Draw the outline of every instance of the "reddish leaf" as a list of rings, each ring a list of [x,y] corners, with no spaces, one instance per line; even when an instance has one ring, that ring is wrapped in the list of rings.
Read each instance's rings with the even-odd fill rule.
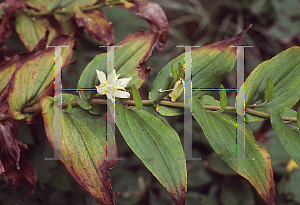
[[[110,175],[108,170],[117,165],[117,161],[112,159],[106,158],[106,136],[108,133],[112,134],[112,129],[106,129],[106,122],[105,118],[98,115],[92,115],[79,107],[74,107],[71,114],[65,108],[61,115],[61,121],[62,125],[61,136],[61,140],[55,139],[54,134],[57,133],[54,126],[55,114],[54,101],[52,97],[46,97],[41,100],[42,113],[43,115],[45,126],[45,130],[50,143],[56,153],[61,153],[62,161],[69,173],[73,176],[76,181],[102,204],[109,205],[114,205],[113,198],[113,194]],[[67,94],[63,94],[62,98],[63,102],[68,102],[73,95]],[[115,156],[117,159],[117,150],[115,146]],[[108,144],[112,143],[116,146],[115,139],[114,142],[108,142]],[[61,150],[58,150],[59,146],[61,142]]]
[[[15,139],[17,135],[19,129],[18,122],[14,120],[10,119],[0,123],[0,148],[2,156],[0,163],[0,175],[3,175],[5,182],[12,184],[13,188],[16,189],[20,188],[24,185],[27,189],[27,193],[24,202],[33,192],[34,185],[37,179],[35,169],[29,161],[24,158],[24,152],[28,149],[27,145],[22,143]],[[7,98],[7,89],[0,97],[0,116],[7,114],[8,105],[6,100]]]
[[[108,20],[105,16],[103,12],[97,9],[87,11],[83,12],[79,7],[75,7],[74,9],[75,19],[79,27],[84,27],[84,31],[97,42],[101,42],[104,41],[107,45],[111,45],[114,41],[114,29],[111,21]]]
[[[45,35],[36,46],[33,51],[29,53],[25,53],[17,54],[9,59],[9,61],[4,61],[0,63],[0,82],[1,80],[0,89],[0,95],[5,88],[6,88],[10,81],[12,76],[16,69],[22,65],[27,58],[30,58],[30,56],[33,56],[40,51],[45,49],[49,33],[48,30]]]
[[[124,3],[118,6],[125,8],[126,8],[133,12],[134,14],[139,15],[143,18],[146,19],[149,25],[152,30],[159,33],[160,34],[159,41],[159,50],[162,50],[165,46],[166,42],[168,38],[168,21],[166,16],[164,12],[160,6],[157,3],[153,2],[142,1],[132,0],[133,4],[128,2],[124,2]]]
[[[13,15],[15,11],[26,7],[24,1],[20,0],[21,1],[13,0],[6,0],[5,3],[2,4],[4,8],[5,11],[4,16],[1,21],[0,28],[0,42],[2,42],[6,40],[11,34],[11,29],[9,25],[9,21],[10,19]]]
[[[54,80],[54,63],[53,59],[54,55],[54,48],[52,47],[48,48],[44,50],[38,50],[38,46],[37,49],[30,55],[24,60],[14,73],[9,85],[10,92],[8,100],[9,106],[9,113],[12,119],[23,120],[27,123],[34,123],[33,115],[37,113],[30,113],[23,114],[22,112],[23,108],[29,105],[33,105],[38,104],[40,99],[48,95],[52,94],[53,90],[51,84]],[[73,52],[72,49],[74,45],[74,41],[70,40],[71,36],[65,35],[55,37],[51,42],[51,45],[70,45],[70,48],[62,48],[62,70],[66,67],[68,63]]]

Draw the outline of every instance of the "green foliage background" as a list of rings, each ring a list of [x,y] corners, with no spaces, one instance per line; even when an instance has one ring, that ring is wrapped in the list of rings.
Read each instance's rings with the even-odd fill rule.
[[[289,47],[300,44],[300,12],[298,0],[215,0],[208,1],[200,0],[167,0],[163,1],[155,0],[163,9],[167,15],[169,22],[169,38],[166,47],[163,51],[155,51],[146,63],[153,68],[148,78],[140,89],[142,99],[146,99],[156,75],[170,60],[183,52],[183,48],[176,48],[176,45],[205,45],[234,36],[250,24],[254,25],[244,37],[243,45],[253,45],[253,48],[246,48],[245,65],[246,76],[261,62],[269,59]],[[231,169],[215,154],[197,123],[193,123],[193,157],[202,157],[201,163],[194,161],[188,161],[188,189],[186,205],[198,204],[200,199],[202,204],[265,204],[250,184]],[[31,161],[36,169],[38,178],[34,191],[27,201],[27,205],[65,205],[69,204],[78,205],[98,204],[98,202],[75,181],[65,169],[60,161],[44,161],[45,157],[53,157],[53,151],[46,137],[42,118],[34,124],[28,125],[20,122],[20,130],[17,139],[29,146],[27,153],[27,159]],[[149,205],[160,205],[173,204],[172,199],[163,186],[158,182],[129,148],[124,141],[120,133],[116,133],[116,138],[119,156],[124,158],[115,169],[110,170],[112,182],[113,191],[124,191],[127,195],[115,195],[115,204],[126,205],[142,204]],[[285,170],[289,157],[271,126],[269,121],[250,123],[256,138],[269,152],[271,156],[277,192],[277,199],[280,204],[300,204],[300,190],[299,183],[294,183],[300,180],[300,170],[294,170],[290,173]],[[80,75],[87,64],[100,52],[106,52],[97,43],[85,34],[76,38],[77,48],[72,57],[77,62],[68,66],[63,73],[63,87],[76,88]],[[115,30],[115,45],[127,35],[140,30],[149,30],[147,22],[138,16],[125,9],[113,7],[103,9],[108,19],[112,20]],[[17,204],[18,200],[27,193],[23,190],[13,190],[0,176],[0,205]],[[26,50],[15,32],[4,44],[11,48],[11,52],[15,53]],[[182,137],[183,133],[183,116],[178,116],[168,122]],[[233,72],[221,83],[226,87],[235,87],[235,72]],[[234,105],[235,92],[227,92],[228,98],[228,105]],[[297,110],[299,104],[292,109]]]

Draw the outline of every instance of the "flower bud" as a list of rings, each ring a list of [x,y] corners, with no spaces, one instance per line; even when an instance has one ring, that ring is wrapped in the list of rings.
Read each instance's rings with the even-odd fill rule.
[[[184,83],[182,78],[178,78],[180,79],[176,82],[172,91],[169,95],[171,97],[171,101],[174,102],[177,100],[177,99],[181,94],[184,88]]]

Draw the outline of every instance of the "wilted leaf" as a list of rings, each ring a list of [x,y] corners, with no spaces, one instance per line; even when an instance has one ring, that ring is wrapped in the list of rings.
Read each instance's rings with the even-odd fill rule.
[[[10,27],[9,22],[10,18],[13,16],[16,11],[26,7],[26,6],[23,1],[11,0],[7,0],[3,3],[4,5],[4,7],[2,7],[4,11],[3,17],[0,16],[1,21],[0,26],[0,43],[4,41],[10,36],[12,31]]]
[[[124,2],[122,6],[120,6],[128,9],[134,13],[134,14],[139,15],[143,18],[146,19],[149,25],[152,30],[159,33],[160,34],[159,41],[159,49],[161,50],[164,48],[168,38],[168,21],[166,16],[164,12],[161,7],[157,3],[153,2],[144,1],[132,0],[133,4],[128,2]]]
[[[106,161],[106,133],[113,131],[110,129],[106,132],[106,119],[102,116],[96,115],[92,115],[85,110],[77,106],[72,109],[72,113],[70,113],[64,108],[61,115],[61,119],[57,119],[62,123],[61,141],[54,138],[55,129],[54,124],[54,101],[52,97],[45,97],[41,101],[42,112],[45,124],[45,129],[49,142],[54,149],[59,147],[58,143],[62,143],[60,152],[63,159],[61,159],[69,173],[73,176],[76,181],[101,203],[107,205],[114,205],[112,192],[110,175],[108,169],[117,165],[117,161],[111,159]],[[73,95],[68,94],[63,94],[62,102],[68,102]],[[115,148],[115,156],[117,159],[117,151]],[[59,150],[54,150],[58,152]]]
[[[87,11],[82,11],[79,7],[75,7],[74,9],[75,19],[79,27],[84,27],[84,31],[97,42],[101,42],[104,41],[106,45],[110,45],[115,42],[114,41],[114,29],[111,21],[109,21],[101,10],[95,9]]]
[[[13,75],[9,85],[10,90],[8,99],[10,116],[14,119],[18,119],[19,120],[24,119],[28,123],[33,123],[33,114],[26,114],[22,113],[23,108],[28,105],[33,105],[37,103],[39,99],[46,95],[53,93],[53,87],[49,86],[54,80],[54,49],[55,48],[51,47],[44,50],[41,50],[32,54],[27,57],[17,69]],[[67,65],[73,52],[72,48],[74,45],[74,41],[70,41],[70,36],[62,35],[63,36],[58,36],[51,41],[51,44],[56,45],[70,45],[70,48],[62,48],[62,69],[64,69]]]
[[[27,145],[22,143],[16,139],[17,133],[18,135],[19,126],[17,121],[10,119],[0,123],[0,148],[1,152],[0,167],[0,176],[3,175],[5,182],[12,185],[14,189],[20,188],[24,185],[26,187],[27,193],[24,201],[33,193],[34,185],[37,179],[35,169],[29,161],[25,159],[25,152],[28,148]],[[0,116],[1,116],[7,113],[8,105],[6,100],[7,96],[7,93],[3,93],[0,98]]]

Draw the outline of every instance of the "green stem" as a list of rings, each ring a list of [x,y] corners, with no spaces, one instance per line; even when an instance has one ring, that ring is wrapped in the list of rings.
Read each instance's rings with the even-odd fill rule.
[[[250,108],[246,108],[245,111],[247,113],[262,117],[268,119],[270,119],[271,115],[270,114],[255,110]],[[158,102],[158,104],[163,105],[175,107],[184,107],[184,103],[177,102],[173,102],[166,100],[162,100]],[[35,106],[31,107],[27,107],[23,109],[22,113],[32,113],[39,112],[42,110],[40,106]],[[91,103],[94,104],[106,104],[108,100],[104,99],[91,99]],[[201,106],[207,110],[221,110],[221,106],[215,106],[203,105]],[[130,105],[134,106],[135,105],[134,100],[122,100],[121,98],[121,102],[126,105]],[[289,121],[297,122],[297,118],[295,117],[281,117],[282,120]],[[3,121],[7,120],[11,117],[8,115],[3,115],[5,116],[0,116],[0,122]],[[142,100],[144,106],[145,105],[153,105],[153,102],[149,100]],[[228,106],[223,110],[229,110],[234,111],[237,109],[233,106]],[[80,100],[75,100],[71,102],[72,106],[77,106]],[[62,102],[62,107],[67,107],[69,102],[64,102],[63,104]]]

